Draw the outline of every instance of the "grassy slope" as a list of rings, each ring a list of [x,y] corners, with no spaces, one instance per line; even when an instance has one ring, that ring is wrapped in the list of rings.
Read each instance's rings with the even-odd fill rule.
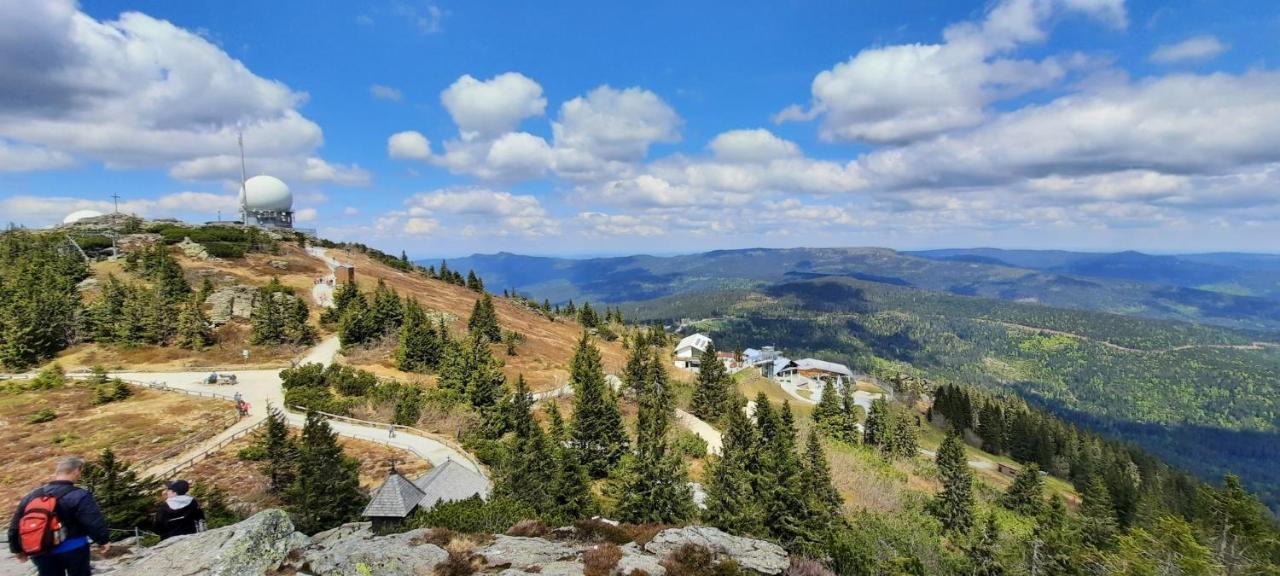
[[[92,405],[93,389],[88,386],[69,384],[56,390],[15,392],[0,392],[0,461],[5,462],[0,477],[0,501],[13,502],[32,487],[47,479],[57,458],[74,454],[93,460],[103,448],[111,447],[121,459],[133,462],[162,453],[197,434],[220,430],[232,422],[233,413],[230,402],[135,388],[135,394],[126,400],[99,406]],[[32,416],[46,408],[52,408],[58,416],[54,421],[37,424],[28,423]]]

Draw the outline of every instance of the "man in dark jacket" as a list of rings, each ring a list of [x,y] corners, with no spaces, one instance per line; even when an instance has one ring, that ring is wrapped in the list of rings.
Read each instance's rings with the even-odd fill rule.
[[[192,496],[186,495],[190,487],[188,482],[184,480],[176,480],[167,484],[167,488],[164,493],[165,501],[159,505],[155,518],[155,528],[162,540],[176,536],[196,533],[205,518],[204,514],[197,501]]]
[[[57,500],[54,512],[65,531],[65,539],[54,550],[29,558],[36,566],[40,576],[87,576],[91,574],[89,540],[99,544],[101,552],[106,553],[109,549],[109,533],[107,521],[90,492],[73,484],[80,479],[85,462],[79,457],[67,457],[58,461],[52,481],[29,494],[22,499],[10,523],[8,531],[9,546],[20,562],[29,559],[22,553],[19,530],[19,522],[29,501],[41,495],[53,495]]]

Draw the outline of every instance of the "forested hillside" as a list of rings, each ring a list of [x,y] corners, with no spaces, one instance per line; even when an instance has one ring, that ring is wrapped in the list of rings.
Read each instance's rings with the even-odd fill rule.
[[[1128,257],[1122,254],[1091,262],[1076,253],[1050,253],[1044,257],[1044,269],[1021,265],[1030,258],[1012,258],[1017,264],[980,254],[926,253],[927,258],[882,248],[794,248],[726,250],[670,257],[636,256],[579,260],[528,257],[511,254],[477,255],[453,261],[454,265],[474,269],[495,285],[512,288],[539,300],[547,298],[555,302],[586,299],[601,302],[639,301],[681,294],[737,288],[758,288],[782,282],[821,277],[842,277],[946,293],[1150,318],[1192,321],[1238,328],[1280,331],[1280,300],[1261,296],[1280,288],[1269,272],[1248,273],[1224,266],[1179,260],[1181,267],[1168,266],[1158,257]],[[1208,277],[1190,283],[1180,269],[1236,271],[1229,276],[1213,276],[1220,284],[1207,284]],[[1253,289],[1229,288],[1246,281]]]
[[[644,319],[713,318],[697,325],[728,346],[773,344],[791,352],[844,361],[869,373],[915,372],[940,382],[957,382],[1013,391],[1072,420],[1137,443],[1208,479],[1230,470],[1242,475],[1275,507],[1280,503],[1280,419],[1280,347],[1253,343],[1257,335],[1182,323],[1138,319],[946,295],[858,280],[828,278],[779,285],[760,291],[728,291],[681,296],[622,306],[629,317]]]

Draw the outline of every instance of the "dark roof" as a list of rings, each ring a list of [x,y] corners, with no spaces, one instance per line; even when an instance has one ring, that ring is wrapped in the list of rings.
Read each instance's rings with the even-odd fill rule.
[[[368,505],[362,513],[363,517],[403,518],[408,516],[423,498],[424,494],[415,484],[393,470],[381,486],[375,490]]]
[[[489,481],[482,475],[453,460],[449,460],[435,467],[414,481],[414,485],[423,495],[418,504],[424,508],[431,508],[441,501],[445,502],[463,500],[476,495],[487,498],[490,490]]]

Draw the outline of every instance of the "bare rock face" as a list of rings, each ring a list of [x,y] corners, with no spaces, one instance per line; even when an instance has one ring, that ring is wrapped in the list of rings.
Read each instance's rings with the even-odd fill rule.
[[[236,285],[218,288],[206,298],[206,304],[211,306],[209,317],[211,322],[215,325],[222,325],[234,319],[250,319],[257,291],[255,287],[244,285]]]
[[[764,541],[730,535],[712,527],[700,526],[668,529],[658,533],[643,549],[648,553],[664,557],[683,544],[694,544],[703,546],[723,557],[731,558],[744,568],[770,575],[782,573],[789,565],[789,557],[786,551],[779,545]]]
[[[240,523],[199,534],[173,538],[162,542],[129,560],[118,568],[118,573],[136,576],[258,576],[281,565],[290,553],[307,545],[309,540],[305,535],[296,532],[286,513],[279,510],[265,510]]]
[[[175,245],[188,257],[200,260],[210,260],[211,258],[204,246],[191,240],[190,237],[184,237],[183,241]]]
[[[343,576],[411,576],[431,573],[435,566],[446,559],[448,555],[444,549],[424,541],[423,537],[430,529],[420,529],[393,535],[377,536],[371,531],[369,523],[352,523],[317,534],[312,538],[311,543],[296,560],[290,560],[289,564],[300,574]]]
[[[498,535],[490,545],[478,550],[478,554],[485,557],[487,564],[491,566],[508,566],[513,569],[520,570],[539,565],[546,574],[547,566],[558,561],[575,561],[581,550],[561,543],[538,538],[521,537]]]
[[[269,266],[275,269],[282,270],[289,270],[289,262],[282,260],[272,260],[269,262]]]

